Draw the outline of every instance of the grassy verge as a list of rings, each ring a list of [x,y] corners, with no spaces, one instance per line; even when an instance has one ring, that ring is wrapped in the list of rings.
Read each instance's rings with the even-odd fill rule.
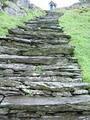
[[[90,82],[90,8],[83,8],[81,9],[67,10],[62,18],[60,18],[60,26],[61,24],[64,28],[65,32],[71,35],[72,37],[71,45],[72,43],[75,47],[75,56],[77,57],[82,70],[83,80],[89,82]]]
[[[39,9],[36,9],[28,11],[26,16],[21,17],[15,16],[11,16],[7,14],[4,12],[0,12],[0,36],[6,36],[4,35],[8,34],[8,29],[13,28],[14,28],[18,25],[23,24],[24,21],[27,21],[34,18],[35,17],[37,17],[45,14],[44,11],[43,11]]]

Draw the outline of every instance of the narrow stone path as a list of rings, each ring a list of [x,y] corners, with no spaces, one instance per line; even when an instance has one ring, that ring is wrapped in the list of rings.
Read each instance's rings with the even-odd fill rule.
[[[31,21],[25,22],[25,26],[19,26],[15,29],[9,30],[9,35],[6,37],[0,38],[0,120],[90,120],[90,83],[83,83],[82,80],[80,66],[78,65],[78,61],[74,56],[74,47],[69,44],[71,36],[64,34],[62,27],[59,26],[58,20],[61,15],[55,12],[48,12],[46,16],[42,17],[36,19]]]

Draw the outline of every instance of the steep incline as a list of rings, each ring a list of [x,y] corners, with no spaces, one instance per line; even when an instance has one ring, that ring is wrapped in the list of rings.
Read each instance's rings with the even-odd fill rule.
[[[25,22],[25,26],[20,26],[16,29],[9,30],[9,35],[4,38],[0,38],[0,120],[67,120],[90,120],[90,97],[89,93],[90,89],[90,84],[82,82],[81,71],[76,58],[74,58],[74,47],[69,44],[70,36],[65,34],[61,28],[58,23],[58,18],[60,17],[60,13],[50,12],[44,17],[41,17],[31,21]]]

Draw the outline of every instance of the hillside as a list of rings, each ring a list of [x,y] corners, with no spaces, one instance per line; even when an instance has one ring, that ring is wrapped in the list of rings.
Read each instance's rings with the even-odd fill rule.
[[[90,82],[90,8],[86,9],[88,8],[81,8],[83,9],[79,9],[67,10],[64,15],[60,21],[61,24],[62,22],[62,25],[67,33],[71,35],[72,37],[72,39],[71,44],[75,46],[75,54],[78,60],[82,70],[83,80],[86,81]]]
[[[28,2],[24,3],[24,0],[16,0],[18,1],[10,0],[2,0],[0,5],[1,6],[0,9],[0,36],[4,36],[4,35],[8,34],[8,29],[13,28],[17,27],[16,26],[21,24],[25,21],[32,19],[32,18],[40,16],[45,14],[44,11],[43,11],[35,6],[31,4],[31,6]],[[23,2],[20,2],[21,1]]]
[[[90,0],[78,0],[81,2],[76,3],[69,7],[72,8],[79,8],[82,7],[80,8],[85,7],[90,7]]]
[[[36,8],[38,8],[38,7],[32,4],[30,4],[29,0],[1,0],[0,3],[0,10],[5,12],[11,15],[18,16],[23,16],[27,14],[28,10]]]

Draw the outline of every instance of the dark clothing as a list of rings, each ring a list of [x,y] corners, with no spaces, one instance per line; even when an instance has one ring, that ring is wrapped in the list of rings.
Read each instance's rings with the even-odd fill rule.
[[[56,2],[55,4],[52,0],[49,4],[50,6],[50,10],[52,10],[56,8]]]

